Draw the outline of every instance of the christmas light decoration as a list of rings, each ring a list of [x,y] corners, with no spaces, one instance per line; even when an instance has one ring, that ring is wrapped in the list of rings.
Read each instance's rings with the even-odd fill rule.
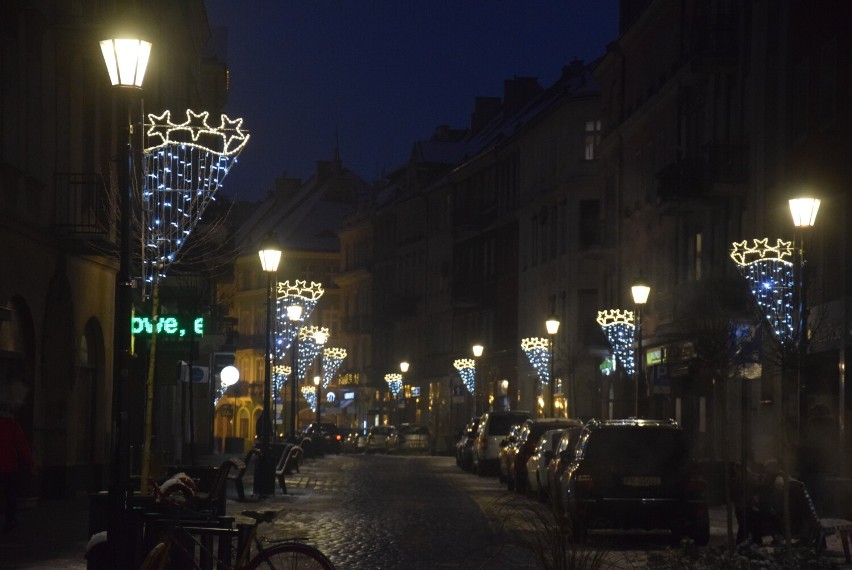
[[[301,326],[310,316],[324,292],[322,285],[313,281],[309,286],[306,281],[297,280],[291,283],[290,280],[276,283],[276,329],[273,346],[276,360],[283,361],[287,358],[289,349]],[[289,378],[289,366],[287,374],[274,373],[273,378],[274,391],[277,393],[285,384]],[[291,321],[288,314],[288,307],[297,306],[301,307],[301,315],[298,321]]]
[[[215,197],[231,167],[249,139],[249,134],[242,127],[242,119],[232,119],[222,114],[219,125],[211,127],[208,123],[209,113],[186,110],[186,121],[179,123],[172,122],[170,110],[159,115],[149,114],[145,125],[148,143],[144,150],[144,187],[142,195],[143,239],[143,280],[145,288],[152,288],[155,280],[163,278],[209,204]]]
[[[384,378],[392,394],[393,398],[396,398],[402,387],[402,375],[399,373],[390,373],[386,374]]]
[[[304,378],[309,368],[320,351],[323,343],[318,342],[321,334],[328,338],[329,331],[327,327],[309,326],[300,328],[299,335],[297,365],[297,378]]]
[[[796,335],[794,296],[795,285],[794,250],[792,242],[779,239],[771,246],[767,238],[753,240],[752,244],[748,244],[747,240],[733,243],[730,255],[744,278],[748,281],[751,293],[773,332],[782,344],[795,343]]]
[[[316,395],[316,388],[311,386],[302,386],[300,389],[301,392],[308,404],[312,412],[316,411],[317,400]]]
[[[539,377],[542,384],[545,386],[550,384],[549,365],[550,356],[549,347],[549,341],[547,338],[535,337],[521,339],[521,347],[528,360]]]
[[[453,364],[458,371],[461,378],[470,395],[474,395],[475,391],[475,363],[474,359],[464,358],[462,359],[456,359]]]
[[[343,360],[347,357],[347,352],[344,348],[328,347],[323,349],[322,370],[322,388],[327,388],[340,366]]]
[[[603,311],[598,311],[596,322],[600,325],[608,340],[613,350],[616,364],[620,363],[624,367],[626,374],[631,375],[635,373],[635,359],[633,347],[635,332],[634,312],[629,310],[611,309]]]

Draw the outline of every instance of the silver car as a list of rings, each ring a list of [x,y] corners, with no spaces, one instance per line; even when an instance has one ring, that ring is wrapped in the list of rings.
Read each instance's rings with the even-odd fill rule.
[[[399,429],[394,431],[390,436],[387,443],[389,452],[410,453],[422,453],[430,451],[431,435],[428,426],[412,424],[402,424]]]
[[[395,428],[392,426],[374,426],[370,428],[367,437],[365,453],[387,452],[387,440]]]

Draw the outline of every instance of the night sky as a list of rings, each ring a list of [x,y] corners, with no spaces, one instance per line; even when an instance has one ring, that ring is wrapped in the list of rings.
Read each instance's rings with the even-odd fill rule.
[[[228,61],[231,72],[231,93],[225,112],[232,117],[243,117],[252,138],[225,183],[225,194],[239,200],[260,200],[272,188],[274,177],[285,175],[304,179],[314,173],[316,161],[332,159],[338,133],[343,164],[370,182],[406,162],[414,141],[428,138],[439,124],[459,128],[468,126],[475,96],[502,96],[503,80],[518,76],[536,76],[544,88],[557,79],[563,66],[575,58],[588,62],[604,54],[606,45],[617,37],[618,0],[255,0],[206,0],[211,26],[228,26]]]

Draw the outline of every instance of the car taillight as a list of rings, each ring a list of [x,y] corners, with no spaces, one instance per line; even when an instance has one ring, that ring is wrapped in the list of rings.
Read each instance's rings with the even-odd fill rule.
[[[591,475],[586,474],[576,475],[576,480],[575,486],[578,491],[590,491],[593,486],[593,479]]]
[[[340,434],[339,434],[334,438],[338,441],[341,441],[342,438]]]

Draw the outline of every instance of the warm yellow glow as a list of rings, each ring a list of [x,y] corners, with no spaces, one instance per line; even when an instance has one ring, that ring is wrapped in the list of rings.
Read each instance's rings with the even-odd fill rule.
[[[345,359],[348,353],[347,353],[346,349],[335,347],[331,347],[323,349],[323,356],[327,358],[337,359],[341,360]]]
[[[287,307],[287,312],[288,320],[292,322],[301,320],[302,313],[304,308],[300,305],[295,304]]]
[[[476,344],[472,346],[472,350],[474,357],[478,358],[481,357],[484,351],[484,346],[480,344]]]
[[[314,340],[316,344],[322,346],[327,342],[329,335],[327,329],[324,328],[317,331],[314,335]]]
[[[311,282],[309,287],[306,281],[302,281],[296,280],[292,285],[289,280],[284,282],[278,282],[277,287],[277,298],[279,299],[290,296],[304,297],[310,301],[318,301],[323,294],[324,290],[319,282]]]
[[[110,78],[111,84],[131,87],[141,87],[150,57],[151,43],[137,39],[109,39],[100,41],[102,53]]]
[[[282,253],[281,250],[268,247],[258,251],[263,271],[266,272],[273,273],[277,271],[280,261]]]
[[[556,335],[559,329],[560,323],[559,319],[554,315],[549,318],[545,323],[547,332],[550,335]]]
[[[634,303],[639,305],[643,305],[647,302],[650,292],[650,287],[646,285],[642,284],[638,284],[631,287],[631,291]]]
[[[795,227],[813,227],[816,219],[820,204],[820,199],[804,197],[789,200],[789,206]]]
[[[287,376],[291,375],[291,367],[284,365],[274,365],[271,370],[273,374],[277,374]]]
[[[225,366],[220,372],[220,380],[223,386],[230,386],[234,384],[239,381],[240,374],[239,370],[233,366]]]
[[[247,131],[243,129],[243,118],[232,119],[224,114],[220,114],[220,124],[212,127],[208,122],[209,111],[196,112],[187,108],[185,121],[177,124],[171,120],[171,111],[167,110],[160,115],[148,114],[147,133],[149,139],[148,146],[144,150],[149,153],[160,147],[168,145],[178,145],[195,147],[218,155],[227,156],[237,155],[244,148],[250,137]]]
[[[320,376],[316,375],[315,375],[313,379],[313,383],[318,387],[321,381],[321,380]]]
[[[401,362],[400,363],[400,369],[403,374],[408,372],[410,365],[407,361],[403,361]]]
[[[455,359],[453,365],[457,370],[461,370],[473,368],[475,367],[475,363],[473,359]]]
[[[531,337],[522,339],[521,344],[522,350],[525,351],[537,349],[541,349],[548,350],[550,344],[548,338],[536,337]]]
[[[634,326],[634,315],[633,311],[616,309],[609,309],[611,310],[598,311],[596,320],[598,324],[604,327],[622,324],[630,326]]]
[[[793,253],[792,241],[777,240],[774,246],[768,245],[768,238],[754,239],[752,245],[748,245],[747,240],[740,242],[733,242],[730,256],[737,265],[745,266],[762,261],[780,261],[786,263],[792,263]]]

